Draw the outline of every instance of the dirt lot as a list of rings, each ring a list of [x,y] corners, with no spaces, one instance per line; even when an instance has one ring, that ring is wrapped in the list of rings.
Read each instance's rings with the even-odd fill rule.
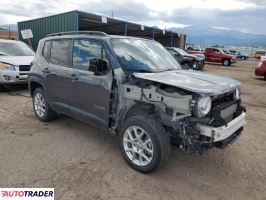
[[[232,77],[241,81],[243,85],[242,90],[242,100],[248,111],[246,128],[239,140],[233,145],[225,150],[214,149],[201,156],[190,156],[186,155],[173,146],[171,156],[167,165],[151,174],[145,175],[137,172],[128,167],[120,154],[117,140],[113,137],[88,125],[67,117],[62,117],[50,123],[41,123],[34,116],[31,105],[31,101],[25,89],[16,89],[10,92],[0,92],[0,187],[55,187],[56,199],[68,200],[79,199],[180,199],[184,200],[189,199],[239,199],[244,200],[251,199],[266,200],[266,84],[265,80],[254,77],[254,69],[259,61],[240,61],[232,67],[224,67],[217,65],[208,65],[206,68],[208,72]]]

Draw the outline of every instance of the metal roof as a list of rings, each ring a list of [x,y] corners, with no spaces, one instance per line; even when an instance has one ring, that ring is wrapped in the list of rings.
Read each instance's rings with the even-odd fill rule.
[[[38,41],[43,38],[49,34],[61,32],[74,31],[97,31],[104,32],[110,35],[121,35],[138,37],[147,38],[151,38],[161,43],[165,46],[178,46],[178,40],[181,35],[175,32],[170,31],[161,29],[157,27],[152,27],[146,26],[132,22],[126,21],[119,19],[94,14],[76,10],[68,12],[59,14],[40,18],[21,22],[18,22],[18,27],[19,31],[26,29],[31,29],[35,38],[30,39],[33,47],[33,49],[37,49]],[[22,40],[20,33],[20,40]]]

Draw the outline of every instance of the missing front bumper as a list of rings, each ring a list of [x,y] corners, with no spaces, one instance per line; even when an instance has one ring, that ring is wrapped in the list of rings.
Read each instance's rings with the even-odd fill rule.
[[[225,140],[231,136],[235,133],[240,129],[244,127],[246,123],[245,116],[246,118],[246,114],[245,112],[241,112],[243,113],[237,117],[227,124],[227,125],[219,127],[216,128],[204,125],[199,124],[198,127],[199,130],[201,135],[206,136],[210,138],[212,142],[217,142]]]

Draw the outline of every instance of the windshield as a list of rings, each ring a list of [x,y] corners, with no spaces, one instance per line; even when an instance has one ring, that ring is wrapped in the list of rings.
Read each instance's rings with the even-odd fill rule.
[[[130,38],[114,38],[110,40],[114,50],[114,51],[123,69],[136,71],[151,72],[156,72],[170,70],[177,70],[181,69],[180,65],[177,62],[165,48],[160,44],[154,41],[150,40]]]
[[[230,52],[226,50],[221,50],[222,52],[226,54],[230,54]]]
[[[8,42],[0,42],[0,56],[34,56],[34,52],[25,44],[21,42],[12,43]]]
[[[176,51],[180,53],[180,54],[184,56],[189,55],[187,52],[182,49],[179,49],[175,48]]]

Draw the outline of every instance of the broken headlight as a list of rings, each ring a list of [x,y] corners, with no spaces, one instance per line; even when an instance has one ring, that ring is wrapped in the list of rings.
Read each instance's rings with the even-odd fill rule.
[[[197,115],[198,117],[202,117],[206,116],[209,112],[211,108],[211,98],[209,97],[202,97],[198,100],[197,105]]]

